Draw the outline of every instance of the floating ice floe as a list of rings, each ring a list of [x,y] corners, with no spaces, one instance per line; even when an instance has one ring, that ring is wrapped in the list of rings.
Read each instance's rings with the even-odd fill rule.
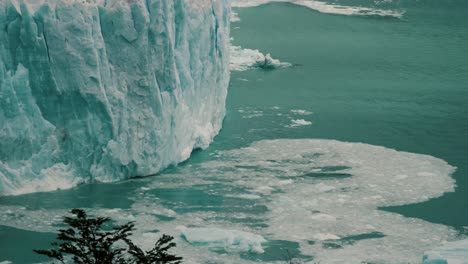
[[[291,120],[291,125],[290,123],[289,127],[293,127],[306,126],[313,124],[311,123],[313,122],[302,119],[295,119]]]
[[[262,236],[242,231],[216,228],[187,228],[181,231],[182,237],[186,239],[189,243],[194,244],[202,245],[219,246],[229,249],[233,250],[253,252],[258,253],[263,253],[264,251],[261,244],[267,241],[262,237]]]

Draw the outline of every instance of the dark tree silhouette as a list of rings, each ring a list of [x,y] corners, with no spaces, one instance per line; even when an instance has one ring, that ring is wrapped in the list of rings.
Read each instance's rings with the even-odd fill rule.
[[[135,245],[130,240],[126,241],[129,247],[129,254],[133,256],[136,264],[140,264],[155,263],[159,264],[166,263],[177,264],[181,263],[182,257],[177,257],[168,253],[168,250],[177,245],[172,241],[173,237],[167,235],[163,235],[155,244],[154,248],[150,250],[145,252]]]
[[[144,251],[134,244],[128,236],[131,236],[135,226],[133,222],[129,222],[123,225],[113,227],[109,230],[103,230],[106,224],[110,224],[111,218],[105,217],[89,218],[84,210],[78,209],[74,209],[70,212],[75,216],[71,217],[64,217],[63,222],[70,227],[67,229],[60,229],[57,238],[61,243],[55,242],[51,244],[56,248],[48,250],[33,250],[37,253],[57,260],[61,263],[66,263],[65,255],[70,255],[72,263],[79,264],[180,264],[182,258],[171,254],[167,251],[176,246],[171,236],[164,235],[155,243],[155,247],[148,251]]]

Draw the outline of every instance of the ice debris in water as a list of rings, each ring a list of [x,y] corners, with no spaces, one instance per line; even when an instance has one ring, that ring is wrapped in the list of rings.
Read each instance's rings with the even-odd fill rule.
[[[239,14],[233,11],[231,13],[230,22],[234,23],[235,22],[239,22],[240,20],[239,16],[237,15]]]
[[[311,112],[306,110],[300,109],[294,109],[290,111],[292,112],[291,113],[298,115],[310,115],[314,113]]]
[[[449,176],[455,169],[444,161],[430,156],[404,152],[367,144],[342,142],[330,140],[317,140],[305,139],[289,140],[261,140],[245,148],[221,152],[219,161],[205,162],[197,176],[204,175],[208,177],[222,174],[224,179],[236,183],[237,188],[243,187],[253,194],[257,193],[266,198],[255,201],[258,203],[263,201],[269,210],[262,216],[267,226],[255,232],[274,240],[297,241],[300,245],[301,255],[314,256],[314,260],[324,263],[358,263],[364,262],[379,263],[396,263],[420,261],[424,251],[453,238],[456,232],[449,227],[430,223],[417,219],[404,217],[397,214],[383,211],[378,208],[421,202],[454,190],[454,180]],[[376,238],[362,239],[347,244],[348,237],[361,237],[374,232],[384,234]],[[283,184],[284,180],[294,181],[289,184]]]
[[[258,50],[250,49],[245,49],[239,46],[230,45],[230,69],[233,71],[244,71],[253,68],[272,69],[283,68],[292,66],[291,64],[286,62],[282,62],[277,59],[275,59],[269,54],[264,55],[263,53]]]
[[[225,229],[215,228],[187,228],[181,231],[182,237],[186,239],[190,243],[196,245],[198,244],[201,245],[220,246],[228,249],[240,251],[246,251],[258,253],[263,253],[264,251],[261,244],[267,241],[262,237],[262,236],[247,232],[242,231]]]
[[[283,63],[281,62],[277,59],[273,59],[271,55],[270,54],[266,54],[266,55],[261,54],[257,57],[255,66],[259,68],[268,69],[273,69],[277,68],[290,66],[290,64],[288,63]]]
[[[426,252],[423,257],[423,264],[468,264],[468,240],[460,240],[462,241],[449,242],[443,246],[431,250]]]
[[[227,0],[212,1],[208,0],[135,0],[131,1],[113,0],[53,0],[0,0],[0,130],[0,195],[52,190],[70,187],[80,182],[97,181],[114,181],[131,177],[151,175],[170,165],[187,159],[194,148],[206,148],[220,129],[225,112],[225,103],[229,78],[229,19],[230,7]]]
[[[285,2],[294,4],[306,7],[317,11],[322,13],[342,15],[367,16],[375,16],[388,17],[401,18],[405,12],[401,10],[389,10],[372,8],[368,7],[358,6],[350,6],[340,5],[333,3],[328,3],[324,1],[308,0],[232,0],[231,5],[233,7],[253,7],[273,2]]]
[[[455,182],[450,176],[455,169],[444,161],[431,156],[411,153],[365,144],[313,139],[277,139],[256,142],[245,148],[217,152],[213,160],[190,166],[182,166],[169,173],[146,179],[148,191],[144,192],[137,188],[138,193],[132,196],[134,203],[131,208],[118,212],[107,211],[99,213],[93,210],[94,215],[106,215],[123,222],[134,219],[139,227],[135,236],[138,242],[150,249],[155,241],[143,233],[151,233],[156,223],[159,231],[177,237],[178,252],[190,258],[191,263],[253,263],[241,258],[243,254],[218,254],[218,248],[226,244],[206,242],[203,247],[185,243],[177,226],[192,227],[221,227],[232,231],[239,230],[260,236],[271,241],[283,240],[297,243],[301,255],[314,257],[315,262],[326,263],[421,263],[424,252],[444,243],[456,239],[458,232],[447,226],[435,224],[389,212],[379,209],[383,207],[422,202],[454,190]],[[65,210],[29,210],[13,207],[3,206],[0,211],[14,211],[20,214],[0,213],[0,222],[13,227],[53,232],[57,226],[43,225],[56,215],[58,223]],[[186,190],[196,186],[214,201],[202,205],[187,198],[158,196],[154,190],[164,188]],[[226,250],[231,252],[239,249],[231,243],[227,243]],[[158,220],[160,215],[170,213],[172,220]],[[244,199],[241,195],[257,195],[254,200]],[[209,241],[224,241],[226,233],[217,238]],[[266,252],[270,244],[261,242],[261,246]],[[210,234],[208,229],[203,235]],[[239,213],[239,208],[246,210]]]
[[[291,120],[291,125],[290,123],[289,127],[293,127],[306,126],[313,124],[311,123],[313,122],[302,119],[295,119]]]

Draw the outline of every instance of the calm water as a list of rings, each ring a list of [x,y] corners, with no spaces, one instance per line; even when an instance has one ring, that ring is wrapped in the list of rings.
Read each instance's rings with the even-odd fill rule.
[[[303,234],[311,233],[310,238],[288,236],[281,233],[277,220],[280,215],[274,209],[292,189],[311,184],[307,179],[287,182],[291,187],[275,187],[268,191],[251,191],[263,185],[269,186],[268,175],[284,176],[297,168],[281,170],[281,175],[254,162],[257,156],[244,160],[245,152],[225,154],[227,150],[236,150],[263,139],[330,139],[347,142],[360,142],[397,150],[428,155],[444,160],[457,169],[453,176],[457,183],[456,191],[422,203],[402,206],[379,206],[383,210],[426,221],[451,227],[461,234],[468,223],[468,105],[468,3],[464,1],[426,1],[385,2],[377,7],[405,10],[403,18],[346,16],[323,14],[307,8],[285,3],[269,4],[253,8],[237,9],[241,21],[231,25],[234,44],[272,54],[275,58],[292,63],[294,67],[269,71],[253,70],[232,73],[224,128],[208,150],[195,152],[190,160],[155,177],[114,184],[88,185],[65,191],[0,198],[0,259],[23,263],[44,260],[32,254],[30,249],[48,247],[61,215],[72,207],[90,208],[97,214],[107,214],[121,221],[136,220],[144,235],[159,230],[177,236],[176,226],[213,226],[261,234],[268,239],[263,254],[248,253],[224,247],[194,247],[178,237],[178,248],[188,261],[212,263],[236,263],[252,261],[278,261],[283,259],[282,251],[287,250],[297,257],[307,260],[317,257],[323,263],[346,250],[355,251],[355,260],[366,260],[366,240],[383,241],[381,250],[390,254],[399,250],[392,239],[393,230],[380,229],[370,232],[332,227],[343,223],[319,225],[318,229],[341,236],[339,243],[312,238],[317,230],[302,229]],[[400,254],[410,260],[418,259],[428,245]],[[376,211],[375,217],[385,225],[385,219],[394,215]],[[291,120],[303,119],[313,124],[294,127]],[[257,193],[260,199],[239,199],[245,193]],[[377,173],[388,152],[374,162]],[[357,5],[368,4],[362,1],[340,1]],[[343,220],[350,225],[360,225],[351,218]],[[303,227],[299,216],[293,224]],[[335,182],[341,182],[338,174],[334,174]],[[257,176],[258,182],[249,182]],[[320,249],[314,248],[320,242]]]

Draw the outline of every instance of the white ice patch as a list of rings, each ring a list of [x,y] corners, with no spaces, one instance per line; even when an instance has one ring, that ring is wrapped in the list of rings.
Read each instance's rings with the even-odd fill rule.
[[[450,242],[443,246],[429,251],[425,252],[423,259],[423,264],[468,264],[468,240],[462,240],[460,241]]]
[[[231,12],[230,21],[233,22],[238,22],[240,21],[240,17],[239,19],[238,13],[237,13],[233,11]]]
[[[302,119],[292,119],[290,124],[289,127],[294,127],[307,126],[313,124],[311,123],[313,122]]]
[[[272,58],[270,54],[265,55],[258,50],[248,49],[244,49],[239,46],[230,45],[230,67],[231,71],[243,71],[254,68],[273,69],[279,68],[290,67],[291,65],[290,63],[282,62],[276,59]]]
[[[312,115],[313,113],[309,111],[301,109],[293,109],[295,110],[291,110],[291,113],[298,115]]]
[[[400,11],[379,9],[365,7],[353,6],[346,6],[333,4],[320,1],[312,0],[234,0],[230,3],[232,7],[253,7],[273,2],[286,2],[291,3],[309,8],[317,11],[322,13],[344,15],[372,16],[392,17],[399,18],[403,17],[404,11]]]
[[[248,107],[247,107],[245,108],[240,108],[239,107],[238,112],[243,115],[242,116],[243,119],[249,119],[256,118],[264,116],[264,112],[265,111],[256,109]]]
[[[187,228],[180,233],[189,243],[193,244],[219,246],[229,249],[239,251],[245,251],[259,253],[263,253],[264,251],[261,244],[267,241],[262,237],[262,236],[242,231],[235,230],[231,230],[216,228]]]

